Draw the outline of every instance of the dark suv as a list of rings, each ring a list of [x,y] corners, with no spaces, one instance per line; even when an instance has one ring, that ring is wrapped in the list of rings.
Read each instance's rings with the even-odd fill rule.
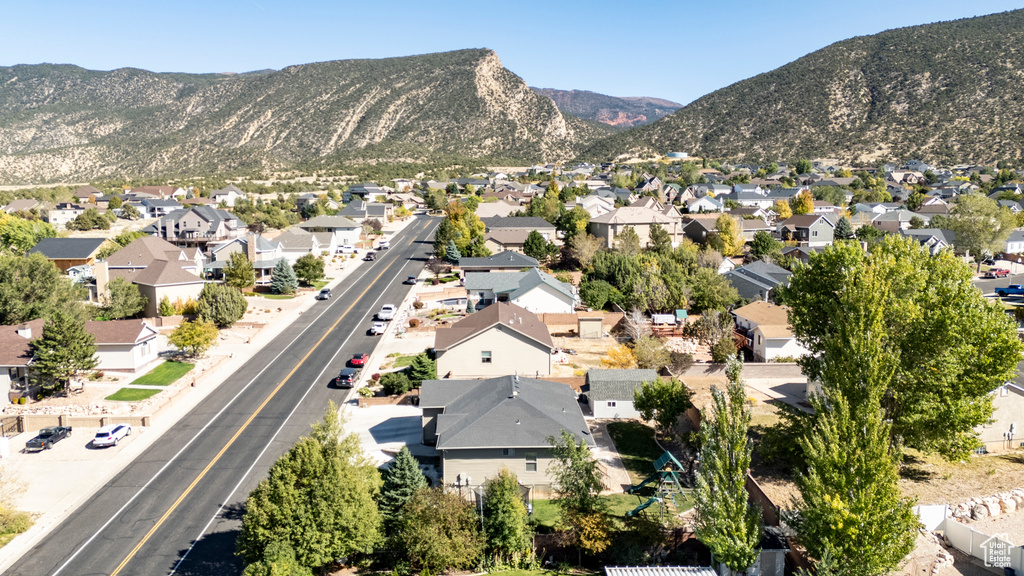
[[[340,388],[353,388],[358,372],[356,369],[347,367],[342,369],[339,375],[334,380],[335,387]]]

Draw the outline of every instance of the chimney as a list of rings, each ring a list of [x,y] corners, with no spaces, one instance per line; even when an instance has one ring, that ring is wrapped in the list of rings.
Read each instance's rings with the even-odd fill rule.
[[[254,233],[247,236],[246,241],[246,255],[250,262],[255,263],[256,261],[256,241],[257,235]]]
[[[31,340],[32,338],[32,331],[31,326],[27,323],[17,326],[16,333],[23,338]]]

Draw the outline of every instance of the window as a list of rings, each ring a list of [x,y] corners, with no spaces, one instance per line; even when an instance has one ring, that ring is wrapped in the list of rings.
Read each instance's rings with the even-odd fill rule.
[[[607,407],[616,407],[616,402],[614,401],[608,401],[607,403]]]
[[[511,456],[515,456],[515,449],[509,448],[505,448],[507,449],[502,449],[502,455],[507,457]]]
[[[526,472],[537,472],[537,453],[532,452],[525,453],[526,467]]]
[[[484,363],[491,363],[492,361],[492,352],[490,351],[482,351],[481,354],[481,362]]]
[[[812,231],[812,236],[816,237],[818,235],[816,230]]]

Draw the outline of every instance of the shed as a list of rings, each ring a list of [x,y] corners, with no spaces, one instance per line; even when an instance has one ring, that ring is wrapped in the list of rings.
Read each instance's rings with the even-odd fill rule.
[[[577,315],[578,324],[577,331],[581,339],[599,339],[604,336],[603,323],[604,314],[600,312],[579,312]]]

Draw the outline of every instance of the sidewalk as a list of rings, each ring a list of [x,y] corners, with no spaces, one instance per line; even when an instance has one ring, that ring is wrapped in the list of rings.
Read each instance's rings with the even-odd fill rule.
[[[50,530],[65,519],[119,473],[221,384],[258,353],[281,332],[281,327],[290,325],[317,303],[312,293],[304,293],[294,299],[285,301],[254,298],[249,300],[250,308],[260,307],[267,309],[286,308],[282,303],[295,304],[275,318],[272,313],[257,320],[266,324],[253,336],[253,328],[235,328],[222,331],[216,346],[209,351],[202,367],[197,364],[196,385],[192,388],[185,377],[172,387],[188,387],[154,417],[150,427],[132,427],[132,434],[117,446],[101,450],[86,448],[87,440],[95,434],[95,429],[74,429],[73,436],[56,444],[52,450],[34,454],[20,453],[25,443],[35,435],[35,431],[22,433],[10,439],[11,456],[0,460],[0,464],[15,473],[26,487],[16,501],[16,508],[32,513],[36,524],[0,549],[0,572],[6,571],[25,553],[38,543]],[[335,289],[360,266],[346,264],[339,270],[328,265],[328,274],[334,276],[327,286]],[[389,237],[404,228],[415,219],[409,218],[400,223],[392,223],[385,227]],[[214,367],[207,371],[204,366]]]

